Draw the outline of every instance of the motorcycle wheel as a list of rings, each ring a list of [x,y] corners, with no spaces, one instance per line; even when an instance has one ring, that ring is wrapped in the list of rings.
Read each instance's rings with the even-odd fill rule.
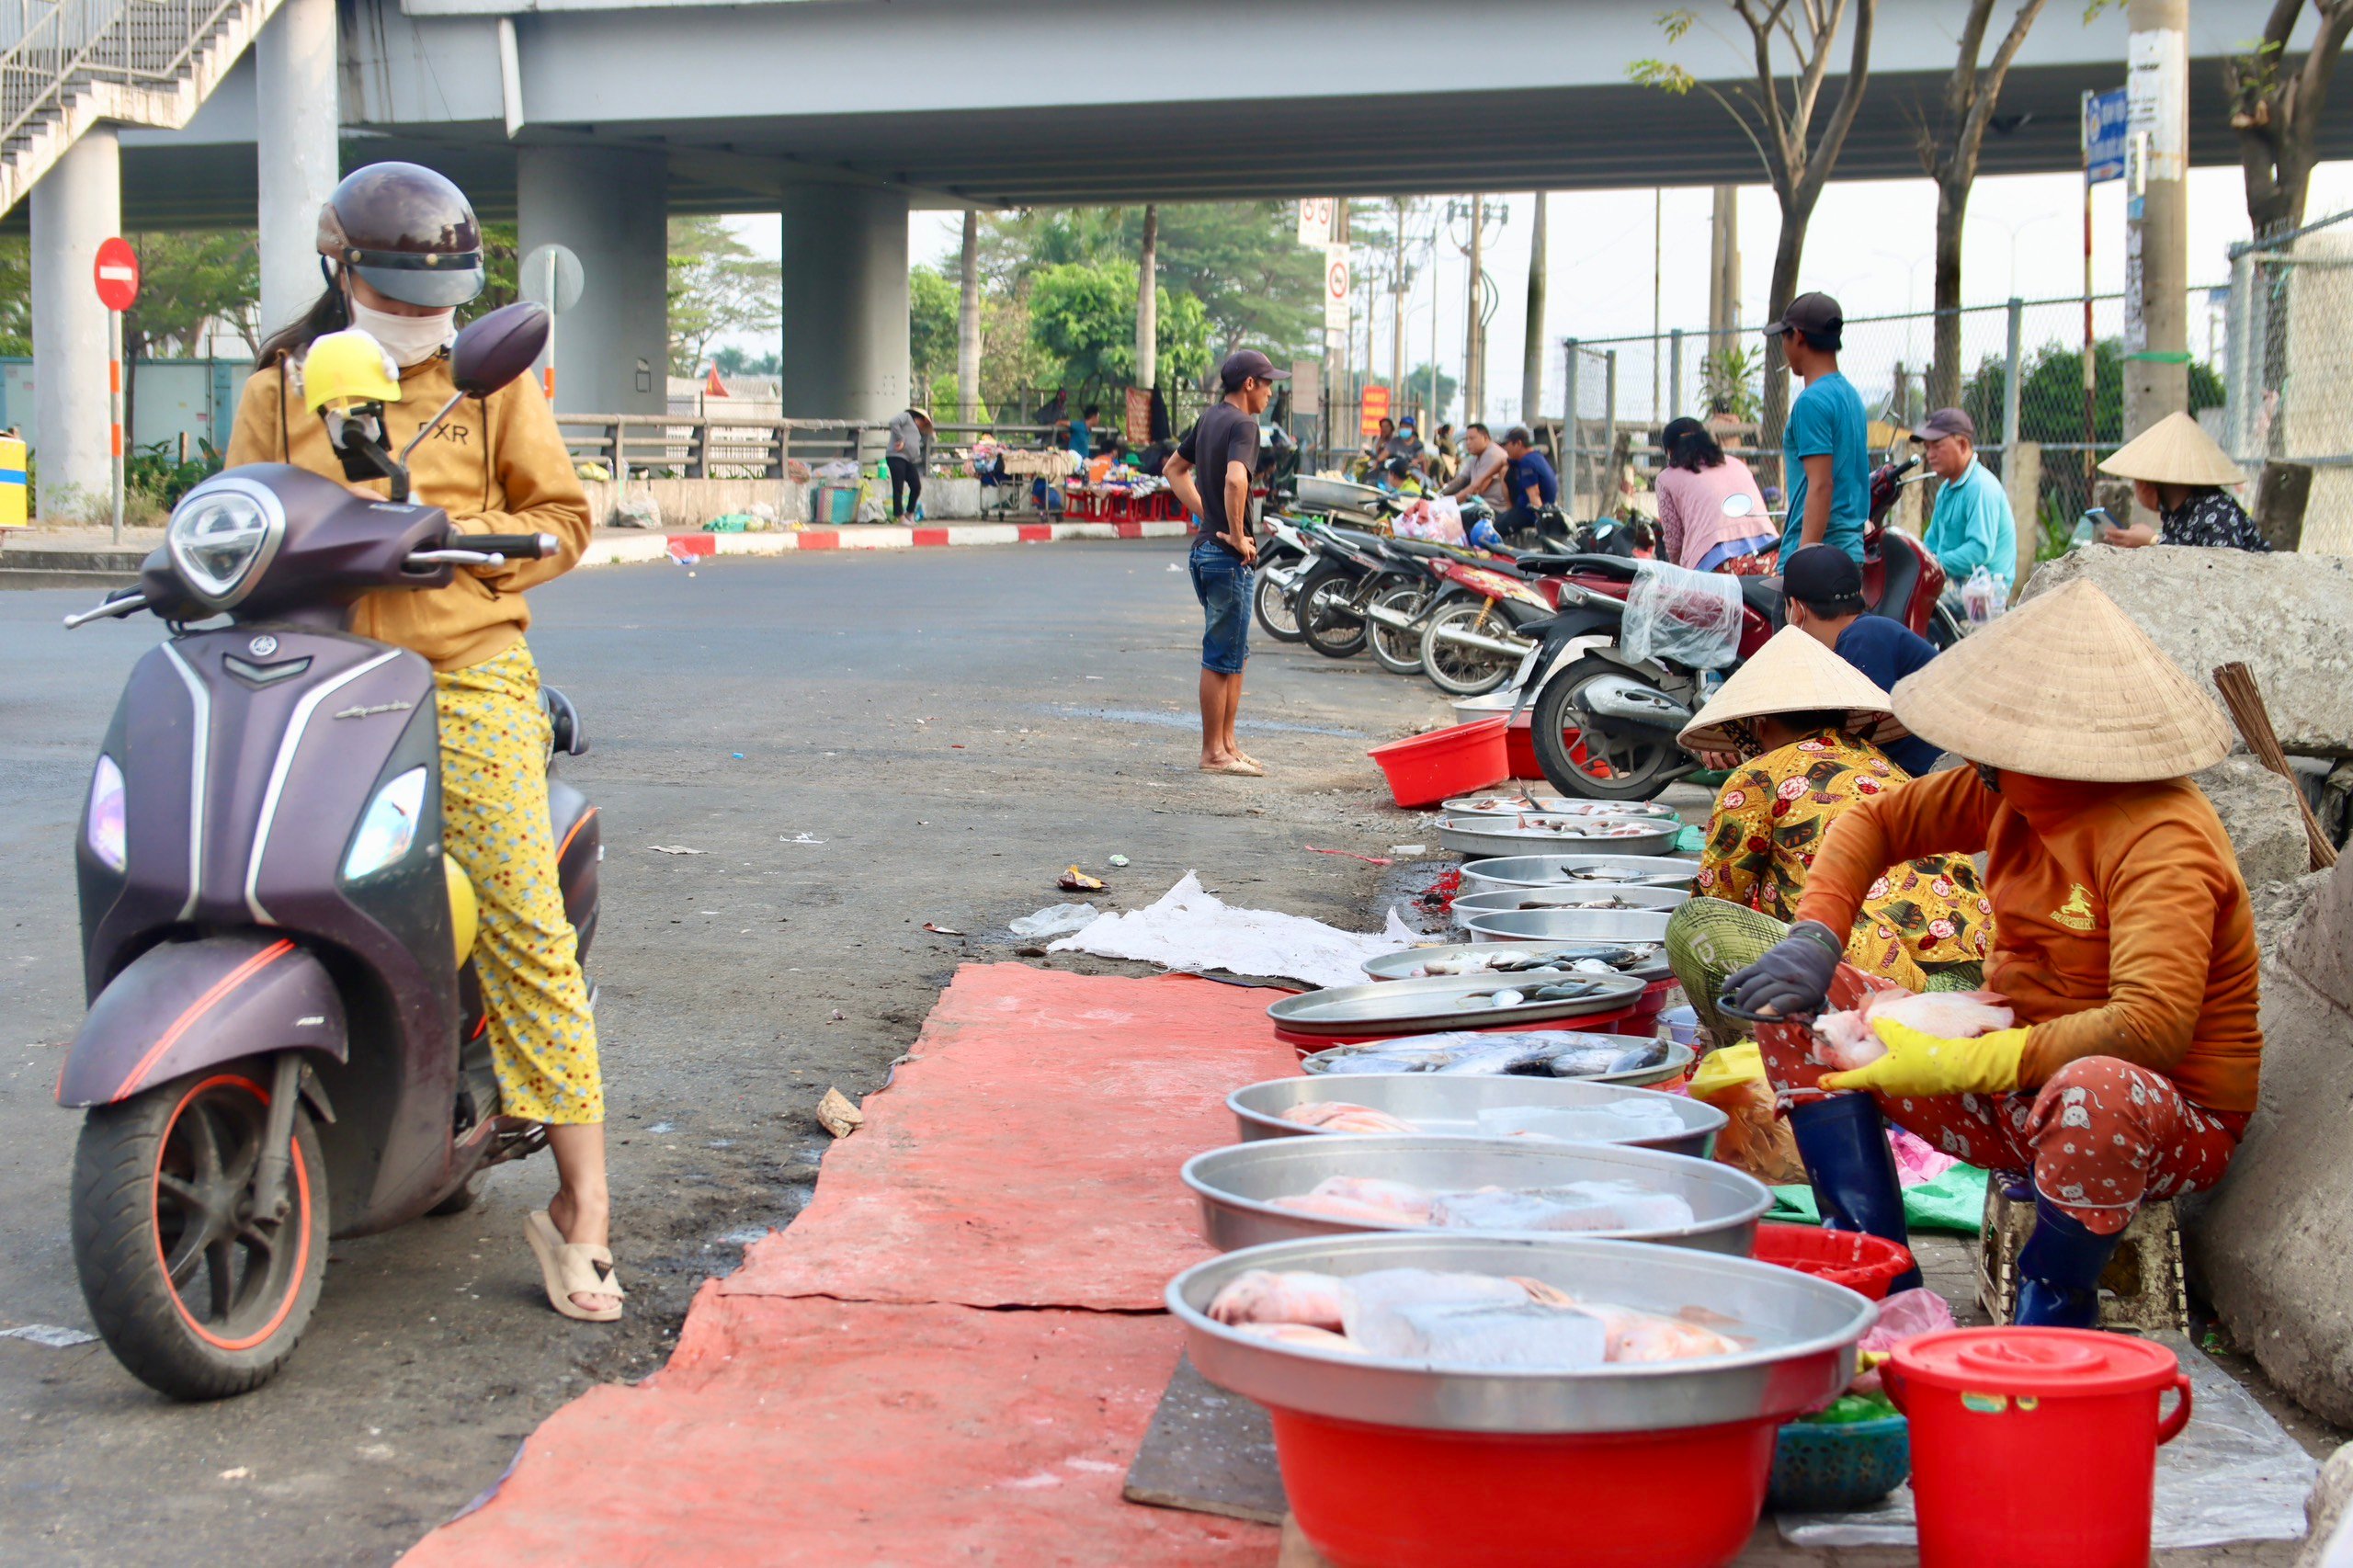
[[[296,1107],[286,1217],[267,1223],[252,1215],[253,1188],[267,1116],[267,1092],[260,1073],[214,1068],[190,1074],[87,1113],[75,1150],[70,1233],[83,1293],[98,1332],[119,1361],[142,1382],[171,1398],[197,1402],[244,1393],[269,1379],[293,1351],[317,1303],[328,1253],[328,1187],[323,1157],[306,1108]]]
[[[1280,642],[1297,643],[1302,637],[1291,598],[1279,583],[1261,572],[1256,575],[1253,608],[1256,619],[1267,634]]]
[[[1477,630],[1483,621],[1493,619],[1501,626],[1502,619],[1485,601],[1471,601],[1444,609],[1425,628],[1420,643],[1420,668],[1440,690],[1457,696],[1478,696],[1499,687],[1517,668],[1518,659],[1441,640],[1440,633],[1443,629]]]
[[[1630,741],[1584,735],[1575,699],[1582,687],[1594,680],[1626,672],[1600,657],[1586,657],[1562,670],[1548,680],[1535,699],[1531,715],[1533,748],[1547,780],[1563,794],[1603,801],[1651,801],[1673,779],[1689,771],[1688,759],[1670,735]],[[1582,740],[1585,761],[1575,756]]]
[[[1421,649],[1422,634],[1419,631],[1400,631],[1368,618],[1369,641],[1375,658],[1385,668],[1398,675],[1416,675],[1422,673]],[[1427,603],[1430,589],[1414,585],[1402,585],[1378,594],[1372,603],[1375,608],[1386,608],[1409,617],[1418,617]]]
[[[1352,657],[1366,647],[1368,623],[1353,609],[1352,599],[1360,581],[1353,573],[1327,563],[1314,568],[1300,585],[1292,605],[1303,642],[1317,653],[1338,660]]]

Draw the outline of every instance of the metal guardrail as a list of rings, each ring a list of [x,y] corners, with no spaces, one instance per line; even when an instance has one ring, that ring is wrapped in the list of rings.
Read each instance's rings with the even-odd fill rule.
[[[574,462],[600,462],[620,482],[634,474],[700,479],[786,479],[793,462],[814,466],[847,458],[865,466],[881,459],[888,439],[887,422],[801,418],[747,420],[663,415],[559,414],[556,420]],[[938,424],[934,451],[969,445],[983,435],[1009,446],[1042,443],[1050,432],[1037,426]]]
[[[22,136],[38,118],[62,112],[72,97],[96,83],[147,87],[172,86],[186,71],[199,45],[247,0],[15,0],[13,38],[0,50],[0,149]],[[8,13],[0,10],[0,26],[6,26]]]

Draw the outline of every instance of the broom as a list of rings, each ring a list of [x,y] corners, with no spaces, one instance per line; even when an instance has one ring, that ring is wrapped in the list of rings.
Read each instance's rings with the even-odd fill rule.
[[[2214,668],[2212,677],[2242,737],[2263,766],[2295,785],[2295,796],[2307,838],[2312,870],[2329,869],[2337,863],[2337,852],[2325,835],[2308,801],[2291,771],[2252,673],[2244,662],[2232,662]]]

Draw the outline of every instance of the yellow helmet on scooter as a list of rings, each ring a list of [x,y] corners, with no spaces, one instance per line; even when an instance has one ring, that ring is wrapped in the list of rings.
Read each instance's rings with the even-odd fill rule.
[[[398,369],[388,352],[369,335],[357,328],[321,335],[313,342],[298,366],[303,404],[314,413],[331,408],[339,413],[363,403],[388,403],[400,401],[403,395]]]

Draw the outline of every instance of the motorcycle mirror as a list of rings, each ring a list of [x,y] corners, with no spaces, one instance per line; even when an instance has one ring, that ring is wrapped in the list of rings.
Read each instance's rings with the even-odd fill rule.
[[[536,302],[519,301],[491,312],[470,324],[458,334],[450,350],[451,379],[461,394],[484,399],[529,372],[546,347],[551,328],[549,312]]]

